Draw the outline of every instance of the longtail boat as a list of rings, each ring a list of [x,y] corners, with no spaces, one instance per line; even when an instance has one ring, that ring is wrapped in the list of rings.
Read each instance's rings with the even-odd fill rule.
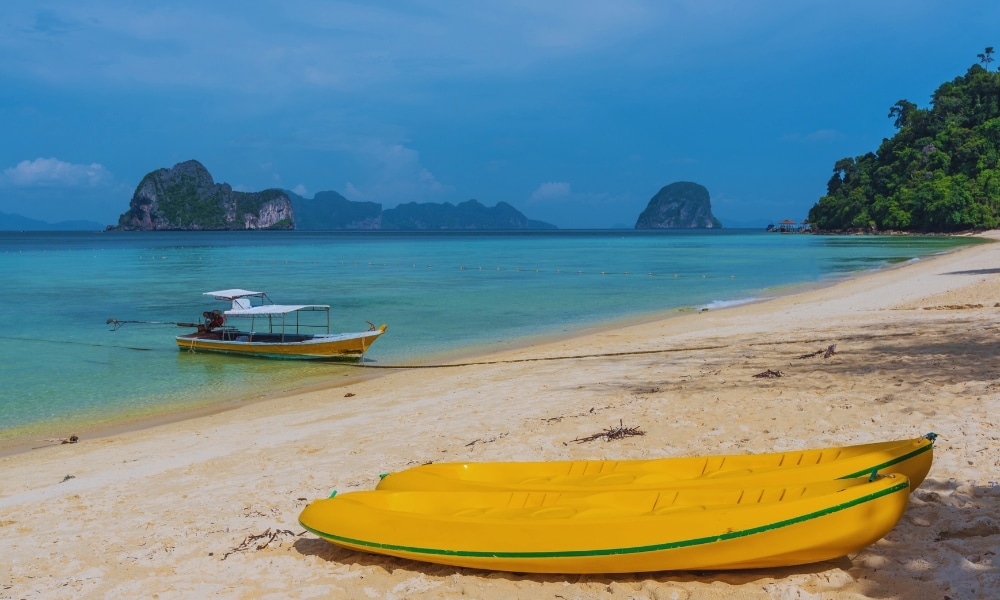
[[[273,303],[266,293],[239,289],[230,289],[204,293],[216,299],[232,303],[226,311],[216,310],[203,312],[204,322],[190,325],[197,327],[195,332],[175,336],[179,350],[217,352],[263,357],[295,359],[325,359],[362,357],[387,328],[384,324],[378,327],[371,323],[368,330],[350,333],[330,333],[330,305],[302,304],[286,305]],[[234,326],[233,322],[240,322],[241,326]]]

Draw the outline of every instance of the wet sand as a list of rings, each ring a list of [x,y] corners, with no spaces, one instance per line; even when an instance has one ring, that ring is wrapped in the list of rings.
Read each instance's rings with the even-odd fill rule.
[[[1000,361],[1000,244],[984,244],[807,292],[755,304],[693,314],[536,345],[476,359],[479,364],[447,368],[388,371],[382,376],[259,402],[226,411],[0,458],[0,598],[156,597],[297,598],[946,598],[991,598],[1000,585],[996,554],[1000,545]],[[775,451],[916,437],[932,431],[939,433],[931,475],[912,495],[906,515],[887,537],[857,554],[813,565],[752,571],[666,572],[608,576],[525,575],[460,569],[347,551],[304,533],[296,518],[308,501],[337,492],[373,488],[381,473],[431,461],[633,458]],[[611,441],[575,442],[620,424],[645,433]],[[834,355],[798,358],[836,345]],[[753,378],[766,370],[780,371],[782,377]]]

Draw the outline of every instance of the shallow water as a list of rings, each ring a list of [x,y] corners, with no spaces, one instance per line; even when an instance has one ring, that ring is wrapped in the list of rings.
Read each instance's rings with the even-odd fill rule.
[[[966,238],[785,235],[747,230],[713,231],[572,231],[505,233],[270,232],[40,233],[0,232],[0,280],[6,293],[0,309],[5,327],[0,344],[0,442],[82,424],[99,425],[258,396],[358,374],[357,367],[340,364],[246,358],[178,351],[173,336],[190,331],[171,325],[128,325],[112,333],[106,319],[196,322],[204,310],[228,308],[201,293],[235,287],[265,291],[278,303],[330,303],[334,331],[364,331],[369,321],[390,326],[365,358],[373,365],[425,362],[447,353],[500,349],[536,336],[543,337],[685,309],[721,306],[770,295],[785,286],[823,281],[947,250],[973,241]]]

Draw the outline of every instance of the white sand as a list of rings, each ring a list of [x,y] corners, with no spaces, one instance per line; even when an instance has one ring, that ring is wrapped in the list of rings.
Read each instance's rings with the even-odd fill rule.
[[[757,304],[678,317],[486,357],[490,362],[632,351],[636,354],[397,371],[359,383],[256,403],[231,411],[0,458],[0,598],[638,598],[953,598],[994,598],[1000,589],[1000,488],[991,483],[1000,480],[1000,366],[997,341],[1000,334],[1000,244],[984,244],[814,291]],[[459,569],[346,551],[302,532],[296,518],[308,501],[338,491],[374,488],[380,473],[428,461],[630,458],[769,451],[916,437],[932,430],[939,433],[934,465],[899,525],[884,539],[856,555],[808,566],[739,572],[667,572],[621,576],[538,576]],[[645,430],[646,435],[609,442],[572,442],[620,423]],[[284,531],[263,548],[266,537],[234,552],[248,536]],[[833,357],[796,358],[836,343]],[[782,371],[782,378],[753,378],[767,369]]]

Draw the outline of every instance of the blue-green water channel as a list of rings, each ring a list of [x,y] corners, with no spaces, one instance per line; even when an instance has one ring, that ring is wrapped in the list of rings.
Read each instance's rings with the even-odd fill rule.
[[[330,303],[334,331],[363,331],[370,321],[390,327],[365,358],[373,365],[427,362],[448,354],[499,349],[531,339],[688,309],[724,305],[772,295],[786,286],[816,283],[944,251],[972,242],[967,238],[787,235],[745,230],[712,231],[568,231],[509,233],[310,233],[304,232],[0,233],[0,315],[5,326],[0,334],[0,443],[82,425],[98,426],[329,382],[357,374],[357,368],[339,364],[245,358],[178,351],[173,336],[190,330],[164,325],[128,325],[112,333],[106,320],[194,321],[206,310],[228,308],[201,293],[229,287],[262,290],[278,303]]]

